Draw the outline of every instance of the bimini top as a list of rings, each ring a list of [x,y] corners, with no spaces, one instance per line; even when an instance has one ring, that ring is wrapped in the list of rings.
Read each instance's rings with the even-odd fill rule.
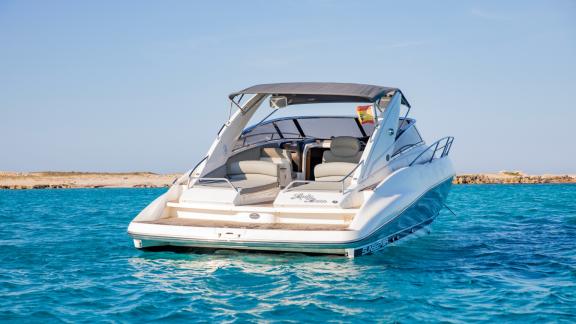
[[[398,90],[402,95],[402,103],[409,107],[409,103],[399,89],[395,88],[364,84],[346,83],[303,82],[295,83],[281,83],[256,85],[234,93],[229,95],[230,100],[241,94],[267,94],[287,97],[289,105],[313,103],[363,102],[372,103],[382,97],[392,94]]]

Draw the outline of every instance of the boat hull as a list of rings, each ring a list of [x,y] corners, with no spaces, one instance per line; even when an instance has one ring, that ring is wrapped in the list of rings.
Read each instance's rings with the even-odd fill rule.
[[[433,222],[443,207],[452,184],[452,175],[427,190],[394,217],[389,217],[388,221],[363,238],[349,241],[320,243],[300,242],[247,241],[235,240],[210,240],[182,237],[169,237],[143,234],[135,231],[129,231],[137,248],[146,249],[172,248],[177,247],[246,250],[271,251],[330,254],[336,254],[356,257],[375,253],[383,249],[388,245],[396,242],[424,228]],[[380,215],[385,218],[390,215]]]

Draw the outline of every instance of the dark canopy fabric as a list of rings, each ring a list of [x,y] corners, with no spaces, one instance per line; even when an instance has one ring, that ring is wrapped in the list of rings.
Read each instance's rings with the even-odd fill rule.
[[[288,105],[312,103],[360,102],[371,103],[384,96],[400,90],[396,88],[378,86],[374,85],[347,83],[331,83],[309,82],[300,82],[298,83],[286,83],[266,84],[256,85],[234,93],[230,94],[228,98],[232,99],[236,96],[242,94],[267,94],[285,96],[288,98]],[[402,94],[402,103],[409,106],[408,102]]]

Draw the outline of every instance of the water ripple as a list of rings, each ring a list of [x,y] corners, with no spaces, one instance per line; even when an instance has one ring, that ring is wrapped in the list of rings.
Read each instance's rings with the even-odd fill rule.
[[[96,321],[127,322],[246,321],[324,322],[328,321],[433,322],[467,323],[477,321],[508,322],[575,322],[576,316],[576,185],[503,185],[467,186],[454,187],[448,203],[458,216],[443,212],[434,225],[430,234],[387,249],[379,255],[351,260],[339,257],[312,257],[295,253],[271,254],[221,251],[211,254],[196,254],[163,252],[151,253],[134,250],[126,233],[126,225],[135,214],[162,191],[158,189],[113,189],[0,191],[0,320],[8,322],[91,322]]]

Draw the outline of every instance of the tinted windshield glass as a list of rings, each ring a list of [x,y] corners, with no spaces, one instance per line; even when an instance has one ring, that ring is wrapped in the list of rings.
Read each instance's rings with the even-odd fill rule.
[[[373,124],[368,124],[361,126],[355,117],[299,117],[301,118],[279,119],[267,121],[255,127],[251,127],[244,131],[234,148],[236,149],[242,147],[274,140],[287,139],[296,139],[309,138],[328,139],[339,136],[350,136],[360,138],[371,135],[374,129]],[[299,131],[296,125],[300,127]],[[364,130],[364,135],[361,131]]]
[[[396,141],[393,155],[397,154],[406,149],[423,141],[420,135],[415,126],[416,125],[412,125],[406,128]]]
[[[236,143],[235,148],[246,146],[261,142],[268,141],[281,138],[272,123],[264,123],[256,127],[243,133],[238,142]]]
[[[363,137],[362,133],[355,118],[335,118],[326,117],[322,118],[307,118],[297,119],[305,135],[309,137],[324,139],[328,139],[332,137],[342,136]]]
[[[284,138],[297,138],[301,137],[301,135],[294,122],[291,118],[286,120],[279,120],[274,122],[274,123],[278,128],[282,134]]]

